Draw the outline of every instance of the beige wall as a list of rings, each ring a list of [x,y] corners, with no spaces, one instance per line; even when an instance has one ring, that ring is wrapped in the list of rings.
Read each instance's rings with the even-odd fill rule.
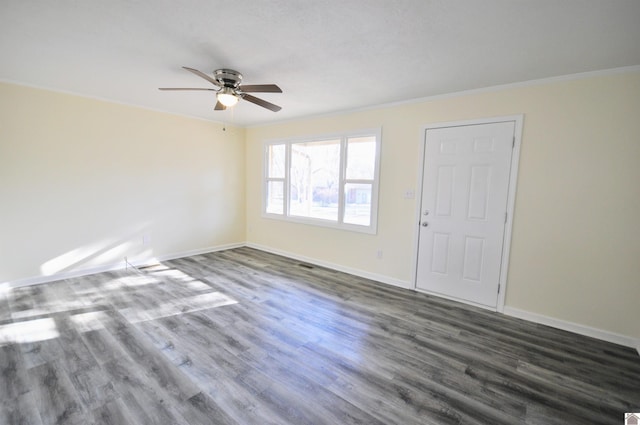
[[[135,261],[243,242],[245,238],[244,129],[229,128],[224,132],[219,124],[90,99],[8,84],[0,84],[0,282],[38,278],[43,276],[122,264],[124,255]],[[143,244],[143,236],[149,236],[148,243]]]
[[[640,338],[640,326],[637,319],[640,296],[640,79],[640,73],[627,73],[520,87],[280,124],[250,128],[246,131],[247,242],[346,268],[375,274],[389,281],[411,284],[416,200],[404,199],[405,189],[416,189],[421,126],[432,123],[524,113],[524,126],[506,301],[508,307],[633,338]],[[262,140],[380,126],[383,131],[378,235],[368,235],[261,218]],[[377,249],[383,249],[383,259],[375,259]]]
[[[628,73],[494,91],[247,129],[221,129],[219,124],[10,84],[0,84],[0,281],[18,281],[121,263],[124,256],[141,261],[237,243],[247,242],[365,273],[399,284],[411,284],[416,199],[404,199],[406,189],[416,189],[421,126],[432,123],[524,113],[524,128],[506,303],[507,307],[640,339],[637,315],[640,292],[640,118],[640,73]],[[370,235],[263,219],[261,213],[262,140],[382,126],[381,184],[378,234]],[[142,243],[143,234],[151,237],[147,246]],[[383,250],[383,259],[376,259],[376,250]]]

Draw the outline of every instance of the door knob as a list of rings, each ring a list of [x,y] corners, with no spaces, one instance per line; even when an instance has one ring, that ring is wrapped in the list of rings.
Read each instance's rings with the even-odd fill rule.
[[[427,227],[428,225],[428,223],[427,222],[422,222],[421,224],[423,227]]]

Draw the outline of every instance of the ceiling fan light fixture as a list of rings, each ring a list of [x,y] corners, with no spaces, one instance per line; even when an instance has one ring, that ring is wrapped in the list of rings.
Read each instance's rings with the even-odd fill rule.
[[[221,91],[217,93],[217,99],[220,103],[226,107],[231,107],[237,104],[239,100],[238,96],[234,93],[232,89],[225,87]]]

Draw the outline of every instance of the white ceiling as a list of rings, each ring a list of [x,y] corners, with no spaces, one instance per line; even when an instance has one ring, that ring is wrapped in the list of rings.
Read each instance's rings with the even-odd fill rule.
[[[640,64],[640,0],[632,0],[196,0],[0,0],[0,80],[53,89],[217,121],[225,121],[241,125],[253,125],[516,82]],[[208,82],[180,68],[188,66],[208,73],[223,66],[243,72],[245,84],[277,83],[285,93],[256,95],[284,107],[277,114],[244,101],[231,111],[214,111],[214,92],[160,92],[157,87],[211,87]]]

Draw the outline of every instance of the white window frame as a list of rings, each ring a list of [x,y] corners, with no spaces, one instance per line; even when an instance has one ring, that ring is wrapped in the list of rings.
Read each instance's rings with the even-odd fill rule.
[[[377,233],[381,140],[382,133],[381,128],[375,128],[347,132],[320,134],[308,136],[264,141],[262,149],[263,160],[262,185],[262,217],[272,219],[324,227],[334,228],[364,233],[373,234]],[[295,216],[290,215],[290,182],[291,148],[292,144],[322,141],[331,139],[340,140],[340,159],[338,205],[338,217],[337,221],[316,218]],[[347,139],[366,136],[374,136],[376,143],[376,149],[373,180],[365,179],[346,179],[347,153]],[[369,226],[347,223],[343,223],[345,204],[345,185],[363,183],[372,185],[370,219]],[[268,175],[269,159],[268,152],[271,145],[285,145],[285,178],[273,178]],[[283,182],[283,214],[270,213],[266,212],[267,206],[268,186],[270,181]]]

